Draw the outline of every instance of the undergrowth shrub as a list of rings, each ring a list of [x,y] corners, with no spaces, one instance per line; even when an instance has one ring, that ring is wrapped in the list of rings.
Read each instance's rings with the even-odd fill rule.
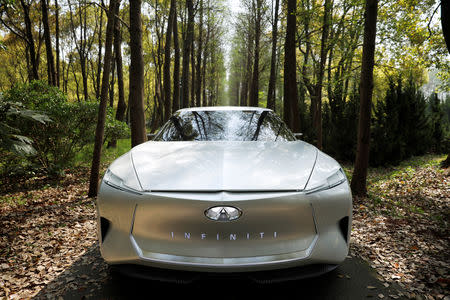
[[[22,120],[15,125],[21,132],[32,140],[32,145],[36,151],[35,155],[27,158],[30,165],[37,164],[49,174],[58,174],[73,162],[76,153],[88,145],[94,142],[98,110],[98,102],[69,102],[64,94],[58,88],[50,86],[41,81],[34,81],[28,84],[18,85],[6,92],[4,96],[7,101],[21,103],[24,107],[45,113],[50,118],[51,122],[41,123]],[[126,138],[129,134],[129,129],[125,123],[115,120],[113,108],[108,108],[105,126],[105,142],[111,139]]]

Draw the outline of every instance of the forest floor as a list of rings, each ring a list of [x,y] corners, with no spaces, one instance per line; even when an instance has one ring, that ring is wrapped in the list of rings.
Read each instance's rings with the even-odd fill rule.
[[[443,156],[427,155],[408,160],[398,166],[371,169],[369,173],[368,198],[354,199],[353,222],[351,241],[351,255],[360,257],[368,262],[376,271],[380,280],[386,285],[399,284],[410,299],[449,299],[450,269],[449,243],[450,239],[450,170],[439,169],[439,162],[443,160]],[[87,197],[87,181],[89,169],[85,166],[66,170],[65,178],[52,180],[42,177],[38,177],[21,181],[16,179],[3,181],[0,187],[0,299],[16,299],[33,297],[45,288],[47,295],[58,296],[70,289],[75,290],[84,288],[76,285],[75,275],[64,276],[65,285],[53,286],[55,278],[60,277],[76,260],[93,260],[84,262],[98,274],[95,278],[79,277],[99,286],[109,277],[106,264],[100,259],[85,254],[95,248],[97,239],[95,201]],[[351,176],[351,166],[346,166],[346,173]],[[399,295],[390,295],[395,299]]]

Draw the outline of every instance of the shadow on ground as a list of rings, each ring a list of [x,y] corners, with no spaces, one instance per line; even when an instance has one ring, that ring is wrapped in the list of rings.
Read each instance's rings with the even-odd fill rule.
[[[397,287],[387,286],[376,278],[376,273],[363,261],[355,257],[348,258],[343,264],[333,271],[319,277],[273,284],[258,284],[248,280],[215,278],[209,279],[203,279],[187,284],[172,284],[153,281],[116,276],[112,276],[106,264],[101,259],[97,244],[91,247],[84,256],[52,282],[47,285],[36,297],[42,299],[54,298],[73,299],[131,299],[156,297],[160,299],[177,297],[181,298],[210,299],[224,299],[261,298],[265,299],[294,297],[298,299],[364,299],[369,298],[382,299],[403,299]]]

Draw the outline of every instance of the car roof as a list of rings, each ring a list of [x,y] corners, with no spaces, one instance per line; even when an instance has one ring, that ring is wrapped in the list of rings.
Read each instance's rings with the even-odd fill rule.
[[[253,107],[233,106],[210,106],[206,107],[198,107],[184,108],[177,111],[228,111],[272,111],[272,110],[265,108],[257,107]]]

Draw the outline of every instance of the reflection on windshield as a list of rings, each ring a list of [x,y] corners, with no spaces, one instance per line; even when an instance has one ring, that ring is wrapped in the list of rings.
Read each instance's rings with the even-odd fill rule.
[[[165,124],[157,135],[154,140],[165,141],[265,141],[296,141],[295,137],[280,118],[271,111],[233,111],[222,110],[224,111],[181,111],[172,116],[169,121]]]

